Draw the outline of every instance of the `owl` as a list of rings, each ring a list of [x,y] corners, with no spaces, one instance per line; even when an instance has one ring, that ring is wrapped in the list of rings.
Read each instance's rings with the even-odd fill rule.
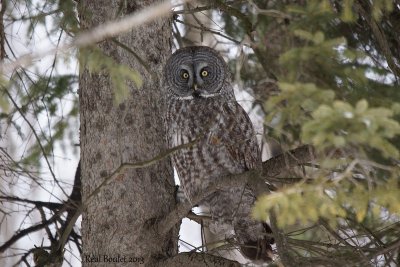
[[[193,142],[192,146],[186,146],[176,151],[172,156],[172,161],[177,172],[188,202],[203,191],[212,183],[224,176],[231,174],[238,174],[258,167],[261,162],[261,156],[252,124],[247,114],[235,99],[228,66],[218,52],[211,48],[202,46],[196,46],[178,49],[167,61],[164,72],[164,83],[167,90],[167,100],[166,129],[169,148]],[[244,186],[218,190],[199,203],[190,203],[194,205],[200,205],[207,208],[210,212],[211,220],[209,224],[210,231],[218,235],[233,232],[242,254],[249,259],[266,261],[271,259],[272,252],[271,245],[273,241],[270,237],[271,230],[267,224],[251,219],[251,209],[256,199],[250,188]]]

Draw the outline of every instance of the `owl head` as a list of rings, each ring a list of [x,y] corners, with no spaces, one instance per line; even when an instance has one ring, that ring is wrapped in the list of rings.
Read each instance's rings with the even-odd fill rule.
[[[198,99],[214,97],[227,93],[232,94],[232,89],[229,83],[230,75],[227,65],[224,60],[217,51],[211,48],[203,46],[194,46],[179,49],[168,60],[165,67],[165,80],[168,90],[172,97],[184,100]]]

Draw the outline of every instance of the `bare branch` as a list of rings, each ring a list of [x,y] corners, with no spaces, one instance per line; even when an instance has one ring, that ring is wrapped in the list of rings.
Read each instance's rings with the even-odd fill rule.
[[[45,207],[51,210],[55,211],[62,208],[63,204],[60,203],[50,202],[37,201],[26,199],[21,198],[12,196],[0,196],[0,200],[4,200],[10,202],[18,202],[30,204],[34,205],[39,208],[41,207]]]
[[[0,251],[1,253],[5,251],[7,249],[14,243],[23,237],[31,233],[35,232],[44,228],[50,224],[51,224],[57,220],[59,216],[58,214],[53,215],[49,220],[43,221],[41,223],[16,232],[11,238],[0,246]]]
[[[205,32],[209,32],[222,37],[236,44],[240,44],[241,43],[233,38],[221,33],[220,31],[213,30],[206,27],[199,26],[184,22],[184,21],[177,19],[175,19],[175,21],[184,25],[186,25],[193,28],[198,29]]]
[[[203,192],[191,199],[192,203],[186,202],[177,205],[175,209],[159,222],[155,230],[161,235],[165,234],[177,223],[188,214],[192,207],[211,194],[218,189],[244,186],[247,182],[257,196],[258,196],[264,193],[268,193],[269,191],[268,187],[264,180],[260,178],[260,173],[256,170],[252,170],[236,175],[228,175],[221,178],[208,186]],[[269,177],[273,177],[300,164],[310,162],[314,157],[313,149],[309,146],[303,146],[301,147],[287,152],[273,158],[263,163],[262,168],[262,176],[267,182]]]
[[[57,53],[64,52],[72,48],[78,48],[90,45],[101,41],[108,38],[114,37],[125,32],[129,31],[138,26],[166,16],[170,15],[174,6],[171,1],[165,1],[160,4],[154,5],[143,9],[116,21],[112,21],[98,26],[85,33],[80,34],[71,42],[60,46],[53,49],[26,54],[11,63],[6,63],[0,64],[0,72],[6,74],[11,73],[17,69],[31,64],[35,60]],[[181,0],[182,4],[191,0]]]
[[[38,209],[41,215],[42,219],[41,223],[22,230],[18,232],[7,241],[0,247],[0,252],[4,251],[21,238],[30,233],[40,230],[44,228],[48,235],[52,245],[52,253],[55,254],[63,251],[64,246],[68,239],[77,219],[81,213],[80,207],[81,209],[80,201],[81,203],[80,184],[80,164],[79,164],[76,172],[73,190],[65,203],[59,203],[36,201],[9,196],[0,196],[0,200],[4,200],[16,202],[32,204]],[[58,221],[61,221],[61,228],[60,232],[62,235],[58,241],[57,236],[53,237],[48,226]],[[51,209],[55,214],[48,220],[46,220],[45,214],[42,208],[44,207]],[[65,212],[67,212],[67,216],[65,220],[61,220],[61,215]]]
[[[44,148],[37,133],[36,133],[35,129],[32,124],[26,117],[24,113],[15,101],[9,92],[6,88],[2,88],[5,93],[8,97],[16,109],[32,131],[33,134],[41,150],[46,163],[49,169],[51,175],[53,179],[65,196],[67,196],[66,192],[60,184],[54,173]]]

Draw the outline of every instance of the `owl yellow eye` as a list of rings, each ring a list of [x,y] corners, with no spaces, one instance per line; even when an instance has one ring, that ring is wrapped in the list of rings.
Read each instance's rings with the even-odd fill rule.
[[[181,73],[181,77],[184,79],[188,79],[189,77],[189,76],[188,72],[184,71]]]
[[[208,76],[208,71],[204,70],[201,71],[201,76],[204,77]]]

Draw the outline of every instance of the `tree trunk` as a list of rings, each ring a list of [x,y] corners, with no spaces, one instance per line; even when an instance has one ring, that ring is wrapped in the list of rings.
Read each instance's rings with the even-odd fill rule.
[[[159,19],[154,22],[134,29],[130,32],[118,37],[118,41],[124,44],[136,53],[146,64],[153,74],[148,73],[131,52],[117,45],[111,40],[105,40],[97,45],[105,54],[113,58],[116,62],[127,65],[140,72],[144,83],[141,88],[137,88],[133,83],[129,82],[129,96],[119,105],[115,104],[110,76],[106,73],[91,73],[81,65],[80,83],[81,143],[82,184],[83,204],[98,185],[123,163],[132,163],[150,159],[162,153],[166,147],[162,119],[164,108],[162,97],[166,94],[160,83],[163,66],[170,52],[170,39],[171,31],[169,19]],[[131,266],[138,263],[150,264],[154,259],[167,258],[177,253],[177,228],[164,236],[157,236],[150,231],[152,223],[158,218],[165,216],[175,205],[173,171],[169,160],[161,160],[149,167],[138,169],[127,169],[102,188],[87,205],[83,213],[82,230],[83,253],[82,258],[83,266],[105,266],[111,260],[111,264]],[[79,9],[82,28],[87,29],[136,11],[158,1],[152,0],[129,1],[111,0],[82,0]]]

